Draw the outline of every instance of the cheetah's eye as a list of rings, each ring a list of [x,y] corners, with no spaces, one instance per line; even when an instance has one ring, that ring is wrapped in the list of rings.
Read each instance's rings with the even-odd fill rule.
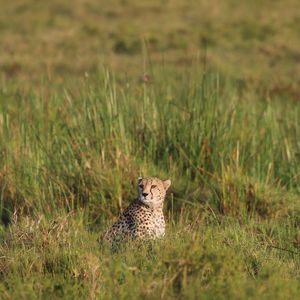
[[[156,188],[156,185],[152,185],[151,188],[152,189]]]

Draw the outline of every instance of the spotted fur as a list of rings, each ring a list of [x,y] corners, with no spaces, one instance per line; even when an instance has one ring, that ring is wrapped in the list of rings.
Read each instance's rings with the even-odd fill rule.
[[[163,181],[156,177],[149,177],[145,178],[139,178],[138,183],[138,198],[132,202],[113,225],[103,235],[102,240],[112,241],[128,239],[128,238],[145,240],[143,239],[155,239],[164,236],[165,232],[165,222],[163,212],[163,205],[167,190],[171,184],[170,180]]]

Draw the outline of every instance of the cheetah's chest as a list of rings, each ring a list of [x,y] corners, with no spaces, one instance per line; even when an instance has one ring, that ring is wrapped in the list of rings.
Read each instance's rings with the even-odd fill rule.
[[[135,223],[134,225],[135,229],[135,233],[136,237],[141,238],[143,238],[147,236],[153,238],[158,238],[164,236],[165,232],[165,223],[164,216],[162,210],[157,210],[157,211],[143,207],[140,208],[133,212],[132,216]]]

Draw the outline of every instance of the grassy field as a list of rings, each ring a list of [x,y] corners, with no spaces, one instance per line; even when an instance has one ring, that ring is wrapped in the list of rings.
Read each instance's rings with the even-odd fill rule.
[[[18,0],[8,2],[0,1],[0,142],[0,299],[286,299],[298,299],[300,294],[300,112],[299,98],[300,68],[300,3],[296,1],[209,1],[151,1],[123,0],[105,1],[85,0],[44,2]],[[137,178],[141,175],[171,178],[172,186],[166,201],[167,233],[163,240],[150,243],[130,243],[115,249],[97,243],[97,238],[137,194]]]

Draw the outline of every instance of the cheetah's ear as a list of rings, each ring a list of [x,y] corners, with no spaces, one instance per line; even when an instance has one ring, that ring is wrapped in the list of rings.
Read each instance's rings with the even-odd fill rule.
[[[139,177],[138,179],[138,183],[140,183],[142,181],[142,177]]]
[[[163,184],[166,191],[167,191],[171,184],[171,180],[169,179],[164,181],[163,180]]]

